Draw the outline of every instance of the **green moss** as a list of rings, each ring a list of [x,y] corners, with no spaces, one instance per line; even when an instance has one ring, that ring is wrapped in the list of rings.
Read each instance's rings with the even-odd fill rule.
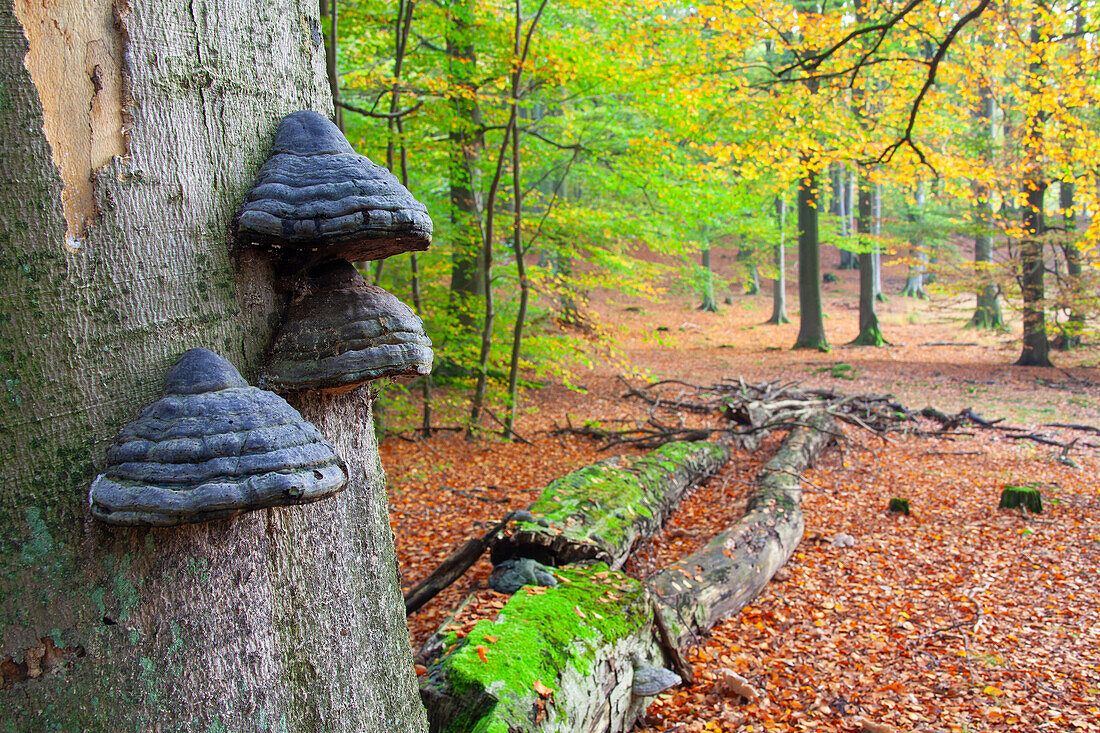
[[[1029,513],[1042,513],[1042,501],[1038,486],[1032,485],[1008,485],[1003,488],[1000,501],[999,508],[1013,508],[1024,507]]]
[[[534,592],[528,587],[514,594],[495,619],[479,621],[462,640],[449,631],[449,649],[429,670],[428,684],[457,702],[461,710],[448,722],[444,730],[486,733],[506,733],[514,727],[528,729],[540,698],[534,687],[536,682],[556,690],[561,675],[568,667],[589,675],[604,649],[628,637],[649,632],[651,608],[643,585],[619,573],[609,572],[606,565],[596,564],[587,568],[570,567],[558,570],[563,581],[556,587]]]
[[[700,467],[721,465],[727,456],[725,449],[714,443],[672,442],[643,457],[614,459],[587,466],[550,483],[530,509],[535,516],[549,521],[552,528],[575,542],[598,545],[612,556],[627,549],[645,526],[654,524],[653,507],[658,506],[665,486],[680,470],[697,471]],[[547,529],[533,523],[519,523],[519,529],[542,533]]]

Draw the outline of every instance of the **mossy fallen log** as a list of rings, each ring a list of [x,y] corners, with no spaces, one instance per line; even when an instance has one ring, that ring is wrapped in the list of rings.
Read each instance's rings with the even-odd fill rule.
[[[647,582],[673,644],[682,649],[724,617],[738,611],[750,602],[792,554],[802,537],[804,527],[801,506],[801,473],[837,435],[835,418],[820,411],[810,416],[799,426],[792,429],[776,454],[761,470],[743,518],[729,529],[719,534],[700,550],[672,564],[649,578]]]
[[[511,556],[529,557],[550,565],[562,566],[585,560],[596,560],[608,563],[614,569],[620,568],[636,544],[656,531],[678,504],[687,488],[716,473],[729,459],[729,448],[714,443],[672,442],[642,457],[614,457],[582,468],[550,483],[528,510],[537,518],[538,522],[517,522],[511,534],[503,537],[493,546],[492,555],[494,565]]]
[[[526,587],[513,595],[495,619],[479,621],[460,639],[457,626],[444,626],[436,636],[430,657],[421,659],[429,669],[420,689],[433,733],[473,733],[548,732],[627,731],[644,711],[647,699],[632,694],[635,656],[644,660],[661,659],[654,635],[652,605],[644,585],[599,563],[587,568],[574,567],[557,569],[560,581],[556,588]]]

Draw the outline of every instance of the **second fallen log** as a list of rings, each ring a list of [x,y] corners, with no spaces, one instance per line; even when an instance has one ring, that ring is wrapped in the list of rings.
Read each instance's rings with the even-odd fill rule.
[[[820,411],[792,429],[777,453],[761,470],[743,518],[727,530],[717,535],[700,550],[672,564],[650,577],[647,583],[655,598],[657,610],[669,632],[669,642],[681,650],[723,618],[738,611],[750,602],[792,554],[802,538],[804,526],[801,508],[801,472],[813,463],[818,455],[837,435],[836,419]]]

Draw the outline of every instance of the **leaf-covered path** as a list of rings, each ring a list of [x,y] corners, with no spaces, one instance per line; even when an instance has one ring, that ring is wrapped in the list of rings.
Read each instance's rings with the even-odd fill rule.
[[[644,724],[651,731],[925,730],[932,731],[1100,730],[1100,456],[1094,448],[1071,451],[1076,467],[1058,461],[1061,450],[983,429],[938,438],[891,436],[890,443],[849,426],[846,443],[806,474],[806,536],[796,555],[751,607],[715,628],[695,650],[696,685],[664,695],[651,706]],[[744,298],[718,315],[694,312],[689,303],[606,302],[598,308],[604,325],[619,336],[623,359],[639,374],[705,384],[725,378],[801,380],[850,392],[892,392],[910,408],[932,405],[951,412],[970,406],[984,416],[1031,427],[1060,440],[1096,440],[1087,434],[1042,426],[1053,422],[1100,424],[1095,353],[1083,352],[1061,360],[1076,366],[1059,369],[1014,369],[1008,336],[963,333],[943,310],[931,319],[896,297],[882,315],[887,337],[904,344],[882,349],[838,349],[828,354],[788,351],[797,326],[760,326],[767,298]],[[626,365],[609,358],[596,368],[574,375],[587,395],[552,386],[525,394],[528,411],[516,428],[534,444],[465,441],[452,432],[414,443],[390,437],[381,449],[390,480],[391,512],[406,589],[429,572],[449,551],[509,510],[526,506],[549,480],[607,455],[586,438],[549,436],[553,424],[638,419],[646,406],[621,399],[622,385],[613,379]],[[745,489],[778,440],[773,436],[755,455],[737,454],[725,471],[689,496],[661,534],[639,552],[626,569],[641,576],[695,549],[742,513]],[[472,588],[491,613],[495,594],[483,588],[490,566],[485,561],[409,620],[417,646]],[[996,507],[1006,484],[1036,484],[1043,493],[1044,513],[1030,516]],[[844,280],[837,298],[828,304],[830,337],[841,343],[855,333],[855,313],[842,307],[852,298]],[[748,703],[723,695],[719,679],[724,668],[746,677],[762,696]],[[889,514],[885,505],[894,496],[910,499],[911,516]],[[839,533],[853,538],[849,542],[831,542]],[[978,346],[941,346],[965,340]]]

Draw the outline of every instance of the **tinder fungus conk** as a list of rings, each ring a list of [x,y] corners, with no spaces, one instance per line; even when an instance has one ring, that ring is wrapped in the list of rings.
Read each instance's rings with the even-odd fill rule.
[[[338,257],[352,262],[381,259],[404,252],[428,249],[434,227],[425,207],[385,168],[356,153],[333,122],[316,112],[302,111],[286,115],[277,128],[272,155],[264,165],[239,217],[239,234],[243,241],[284,250],[287,257],[311,264]]]
[[[631,656],[634,668],[634,676],[632,684],[632,692],[635,696],[642,697],[654,696],[682,683],[680,676],[668,669],[647,664],[636,653]]]
[[[368,284],[351,264],[341,260],[320,266],[309,274],[308,293],[291,304],[281,330],[274,340],[267,369],[261,379],[261,386],[281,392],[308,390],[343,391],[382,377],[426,375],[430,373],[433,357],[431,342],[424,333],[422,321],[409,307],[382,288]]]
[[[139,418],[124,427],[107,454],[108,469],[93,481],[89,494],[92,516],[109,524],[165,526],[205,521],[265,507],[308,503],[335,494],[347,484],[347,466],[316,428],[278,395],[248,385],[233,365],[207,349],[193,349],[185,353],[168,372],[164,384],[165,396],[143,410]]]

